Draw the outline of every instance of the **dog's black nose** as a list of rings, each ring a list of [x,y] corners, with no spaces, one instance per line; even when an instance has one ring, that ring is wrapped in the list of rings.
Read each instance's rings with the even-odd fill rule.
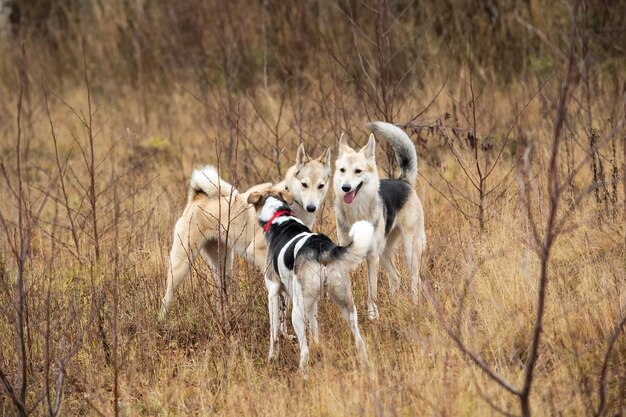
[[[312,205],[307,205],[306,208],[307,211],[311,213],[315,212],[316,208],[316,206]]]
[[[343,184],[345,185],[342,185],[341,189],[345,192],[349,192],[351,190],[351,186],[347,184]]]

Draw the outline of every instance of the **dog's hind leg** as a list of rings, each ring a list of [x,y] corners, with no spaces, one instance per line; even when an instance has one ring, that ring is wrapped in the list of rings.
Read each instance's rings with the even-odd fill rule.
[[[287,322],[287,313],[290,309],[291,305],[291,299],[284,294],[281,294],[280,299],[280,331],[281,335],[285,338],[289,337],[288,333]]]
[[[306,337],[306,325],[307,319],[303,288],[299,279],[294,273],[293,280],[293,286],[292,295],[293,299],[292,318],[292,324],[300,345],[300,359],[299,366],[301,370],[307,365],[309,353],[309,350]]]
[[[203,236],[196,233],[191,233],[188,225],[184,225],[179,221],[176,225],[172,247],[170,253],[170,262],[167,274],[167,288],[163,298],[159,318],[164,319],[169,309],[174,293],[189,274],[193,263],[198,254]]]
[[[268,291],[268,309],[270,321],[270,345],[268,357],[270,361],[278,358],[279,352],[279,338],[280,316],[280,284],[272,279],[272,271],[265,274],[265,284]]]
[[[400,233],[394,229],[388,237],[384,251],[381,257],[381,263],[388,277],[389,287],[389,294],[392,296],[397,293],[400,287],[400,274],[394,263],[395,254],[397,249],[397,245],[400,241]]]
[[[366,366],[368,362],[365,344],[361,336],[358,325],[358,316],[352,293],[350,280],[343,278],[339,272],[333,272],[329,275],[327,283],[328,291],[331,297],[340,310],[344,318],[347,322],[354,336],[356,348],[362,361]]]
[[[213,275],[216,288],[220,289],[222,285],[220,262],[218,254],[218,244],[216,240],[207,241],[204,245],[202,254],[203,254],[208,266],[210,270]]]
[[[321,294],[323,278],[314,272],[311,275],[312,279],[307,286],[307,294],[305,297],[306,314],[310,332],[312,339],[315,344],[319,344],[318,318],[317,320],[318,310],[318,301]]]
[[[307,308],[307,315],[310,333],[313,341],[315,344],[319,344],[319,335],[317,315],[318,313],[318,303],[316,299],[315,301],[309,302]]]
[[[220,242],[216,240],[210,240],[205,243],[203,253],[214,278],[215,285],[218,292],[217,301],[219,309],[223,298],[225,302],[229,298],[234,299],[235,286],[232,282],[232,268],[234,255],[232,248],[228,248],[224,242]]]
[[[367,260],[368,274],[368,297],[367,301],[368,307],[368,319],[373,320],[378,319],[379,315],[377,304],[378,269],[379,267],[379,254],[373,253],[368,256]]]
[[[238,296],[238,292],[239,288],[238,284],[235,280],[233,273],[234,258],[235,256],[233,248],[229,248],[225,258],[225,273],[227,285],[228,292],[232,300],[236,300]]]
[[[422,253],[424,249],[424,236],[423,231],[417,231],[405,236],[404,241],[404,245],[405,255],[411,278],[410,289],[411,297],[413,302],[417,302],[419,298],[419,290],[421,286],[420,270]]]
[[[219,263],[220,272],[223,272],[223,276],[222,279],[225,283],[228,296],[234,299],[238,288],[234,280],[233,274],[234,254],[234,249],[232,244],[227,244],[223,242],[220,242],[218,252],[220,255],[220,265]]]

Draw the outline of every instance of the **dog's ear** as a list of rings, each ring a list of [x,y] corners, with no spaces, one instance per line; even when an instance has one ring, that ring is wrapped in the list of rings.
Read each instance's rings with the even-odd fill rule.
[[[348,151],[352,151],[352,149],[347,143],[347,138],[344,132],[342,132],[340,136],[339,142],[338,153],[340,158],[344,152]]]
[[[375,138],[373,134],[370,134],[368,142],[365,147],[364,147],[359,151],[362,153],[369,159],[375,160],[375,154],[376,142]]]
[[[318,159],[318,161],[322,162],[324,165],[330,167],[331,165],[331,149],[329,146],[324,152]]]
[[[309,161],[310,161],[310,159],[305,150],[304,144],[302,142],[299,147],[298,147],[296,159],[296,164],[299,165],[303,164]]]
[[[251,193],[250,193],[247,199],[247,203],[250,204],[252,204],[256,206],[259,203],[263,196],[263,194],[259,192],[253,192]]]
[[[293,198],[290,192],[284,190],[280,190],[278,194],[282,200],[283,200],[289,205],[291,205],[293,202]]]

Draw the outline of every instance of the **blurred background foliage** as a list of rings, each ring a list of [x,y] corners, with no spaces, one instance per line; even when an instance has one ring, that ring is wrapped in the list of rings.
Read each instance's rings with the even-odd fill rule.
[[[562,60],[567,41],[571,4],[547,0],[446,0],[442,1],[402,0],[371,2],[318,0],[314,1],[248,0],[217,1],[191,0],[176,2],[164,0],[145,1],[141,0],[4,0],[3,83],[17,84],[15,70],[6,63],[16,62],[22,41],[32,48],[31,60],[45,71],[46,81],[56,86],[82,78],[81,36],[87,37],[89,62],[96,63],[94,78],[112,85],[168,90],[176,83],[190,83],[207,88],[217,85],[228,85],[242,91],[271,82],[303,85],[310,79],[333,71],[333,62],[342,62],[344,81],[355,85],[374,69],[368,57],[385,56],[386,78],[402,78],[406,86],[426,77],[435,63],[452,72],[470,61],[481,77],[502,84],[536,75],[545,76]],[[585,0],[582,30],[588,31],[590,58],[597,68],[608,72],[623,71],[626,1]]]

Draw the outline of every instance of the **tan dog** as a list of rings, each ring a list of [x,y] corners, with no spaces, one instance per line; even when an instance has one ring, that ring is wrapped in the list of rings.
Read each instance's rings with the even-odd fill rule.
[[[247,198],[250,193],[270,188],[272,184],[268,183],[256,185],[244,193],[240,193],[230,184],[221,179],[213,166],[207,166],[203,169],[194,171],[191,178],[187,204],[181,217],[176,222],[170,256],[170,263],[167,274],[167,289],[162,301],[160,317],[164,318],[170,306],[174,293],[188,275],[197,256],[202,252],[213,271],[217,287],[222,289],[222,280],[231,276],[234,254],[242,255],[249,261],[254,263],[261,271],[265,271],[266,247],[262,232],[258,226],[255,209],[247,203]],[[297,151],[296,164],[289,168],[285,179],[276,186],[290,190],[293,196],[293,210],[311,227],[327,193],[331,173],[329,148],[319,159],[311,159],[307,155],[302,144]],[[225,281],[226,288],[236,289],[230,282]]]
[[[296,159],[296,164],[288,169],[284,180],[271,188],[282,189],[289,192],[292,196],[293,200],[292,206],[298,218],[302,220],[304,224],[311,228],[316,218],[319,209],[324,201],[327,194],[330,188],[330,178],[332,173],[330,148],[327,148],[325,152],[317,159],[313,159],[308,156],[302,143],[298,149]]]
[[[344,135],[340,138],[339,152],[334,179],[336,221],[339,240],[342,245],[348,240],[348,230],[356,221],[365,220],[373,224],[375,228],[374,245],[367,259],[368,271],[368,318],[375,319],[379,317],[377,302],[378,269],[380,260],[387,273],[389,280],[390,294],[394,294],[400,287],[399,273],[393,262],[398,243],[402,242],[411,277],[411,295],[416,301],[420,282],[419,272],[422,253],[426,244],[423,209],[414,189],[417,175],[417,155],[414,145],[404,131],[392,124],[381,122],[372,122],[369,126],[373,133],[390,143],[395,153],[401,171],[399,179],[379,179],[375,156],[375,136],[370,135],[367,145],[357,152],[346,144]]]

